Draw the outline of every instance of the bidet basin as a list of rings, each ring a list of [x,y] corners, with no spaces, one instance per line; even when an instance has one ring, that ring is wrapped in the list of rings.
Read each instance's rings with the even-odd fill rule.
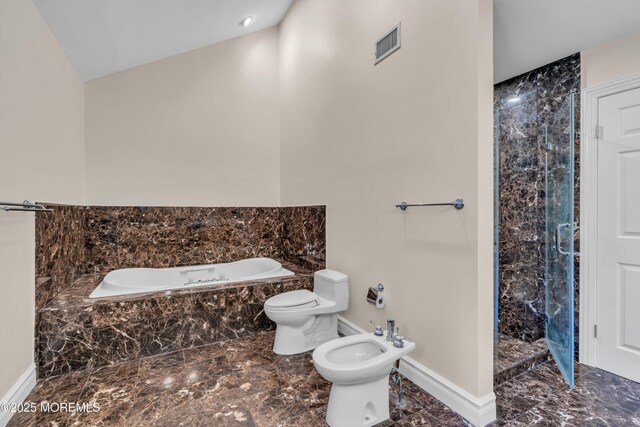
[[[387,349],[372,340],[363,342],[352,343],[336,349],[327,354],[327,360],[333,363],[342,364],[355,364],[369,360],[385,352]]]
[[[334,383],[345,384],[357,384],[369,380],[373,380],[388,376],[393,366],[394,362],[415,348],[415,343],[409,342],[402,348],[395,348],[392,343],[384,338],[369,334],[359,334],[336,339],[323,344],[316,349],[313,354],[314,365],[319,373],[326,379]]]

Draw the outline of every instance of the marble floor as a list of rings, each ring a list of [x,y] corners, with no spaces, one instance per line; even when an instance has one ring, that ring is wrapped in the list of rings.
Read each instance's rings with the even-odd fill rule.
[[[288,357],[278,356],[271,352],[273,332],[266,333],[159,356],[150,357],[92,370],[76,372],[39,381],[36,387],[28,397],[26,402],[72,402],[98,404],[101,410],[89,413],[55,412],[17,413],[8,426],[317,426],[325,426],[324,418],[331,384],[318,375],[313,366],[310,353]],[[582,365],[578,366],[576,388],[570,392],[552,363],[545,363],[496,387],[498,419],[493,425],[524,426],[640,426],[640,384]],[[391,419],[381,426],[467,426],[462,418],[409,381],[404,379],[408,405],[401,410],[391,403]],[[392,401],[397,388],[392,385]]]
[[[61,402],[98,403],[101,411],[89,413],[17,413],[8,426],[229,426],[323,426],[331,384],[318,375],[313,366],[311,353],[286,357],[276,355],[271,352],[274,332],[265,333],[159,356],[155,356],[88,371],[77,372],[41,380],[26,400],[32,402]],[[391,419],[381,426],[457,426],[466,425],[460,416],[404,378],[403,380],[407,396],[407,407],[400,409],[391,404]],[[395,398],[397,387],[393,385],[391,399]]]
[[[520,426],[564,426],[568,427],[599,426],[640,426],[640,384],[589,366],[577,364],[576,369],[575,387],[572,391],[564,382],[561,375],[554,362],[550,361],[542,364],[496,387],[497,413],[498,419],[495,425]]]

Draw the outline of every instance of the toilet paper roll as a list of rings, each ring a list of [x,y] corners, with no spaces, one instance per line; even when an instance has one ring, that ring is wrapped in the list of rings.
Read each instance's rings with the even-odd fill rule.
[[[384,307],[386,302],[386,301],[383,295],[379,294],[376,301],[376,308],[380,309]]]

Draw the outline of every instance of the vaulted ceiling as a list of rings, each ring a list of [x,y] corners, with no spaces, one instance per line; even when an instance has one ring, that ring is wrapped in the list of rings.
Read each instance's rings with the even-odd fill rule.
[[[83,80],[89,80],[140,65],[273,26],[278,25],[288,10],[293,0],[35,0],[36,5]],[[253,23],[245,28],[239,22],[248,16],[254,17]]]
[[[293,0],[34,0],[44,18],[81,76],[85,81],[273,26],[278,25],[287,12]],[[640,31],[640,0],[494,0],[494,81],[499,82],[592,46],[634,31]],[[240,21],[249,15],[256,19],[249,27],[239,26]]]
[[[494,81],[499,82],[526,72],[569,55],[632,32],[640,30],[640,0],[494,0]]]

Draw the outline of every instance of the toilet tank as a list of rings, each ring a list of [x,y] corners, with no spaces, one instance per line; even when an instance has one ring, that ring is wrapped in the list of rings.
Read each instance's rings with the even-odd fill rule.
[[[348,276],[340,272],[327,269],[314,272],[314,293],[327,300],[336,303],[337,311],[347,310],[349,297],[348,286]]]

